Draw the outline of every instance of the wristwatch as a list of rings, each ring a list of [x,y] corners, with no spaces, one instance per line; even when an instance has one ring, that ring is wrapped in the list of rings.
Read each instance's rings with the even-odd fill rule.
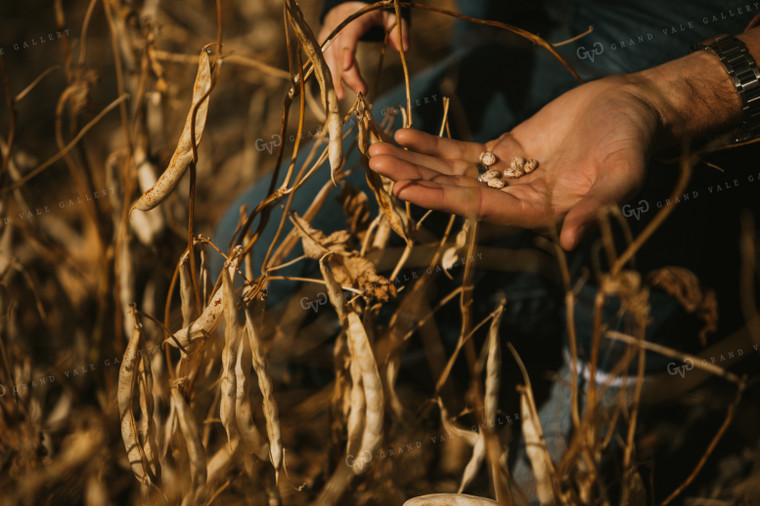
[[[740,143],[751,139],[760,136],[760,72],[755,61],[747,49],[744,43],[735,37],[723,34],[712,37],[692,46],[691,51],[704,50],[716,54],[725,67],[736,88],[742,103],[743,113],[743,123],[735,135],[735,142]]]

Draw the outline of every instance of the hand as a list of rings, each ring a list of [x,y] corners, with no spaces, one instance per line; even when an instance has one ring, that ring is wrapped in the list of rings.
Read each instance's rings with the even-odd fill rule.
[[[331,72],[338,99],[342,99],[345,95],[343,83],[356,92],[367,93],[367,86],[360,73],[355,57],[357,42],[372,26],[378,25],[390,30],[396,23],[396,15],[392,12],[381,10],[375,10],[359,17],[344,27],[337,35],[329,47],[325,50],[324,55]],[[363,2],[345,2],[331,9],[325,16],[323,26],[318,36],[320,43],[324,41],[334,29],[349,16],[369,4]],[[401,23],[402,44],[405,51],[409,49],[409,39],[407,23],[402,18]],[[389,36],[390,46],[400,52],[397,28]]]
[[[532,117],[496,139],[483,144],[441,138],[411,129],[398,130],[394,139],[408,151],[386,143],[374,144],[369,151],[371,168],[395,181],[394,192],[398,197],[420,206],[499,224],[529,228],[542,228],[561,221],[560,244],[566,249],[573,249],[587,229],[595,224],[598,211],[604,206],[620,204],[635,195],[644,182],[646,158],[660,123],[658,109],[645,97],[647,87],[631,76],[616,76],[584,84],[562,95],[547,105]],[[513,180],[502,190],[490,188],[477,181],[479,154],[485,150],[493,151],[498,160],[495,169],[504,170],[515,155],[537,159],[540,166],[533,172]]]

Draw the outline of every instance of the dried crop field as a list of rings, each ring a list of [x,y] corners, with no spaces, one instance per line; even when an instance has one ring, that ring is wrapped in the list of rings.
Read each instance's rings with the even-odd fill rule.
[[[456,2],[423,2],[412,9],[411,50],[397,54],[384,43],[362,44],[357,58],[371,82],[370,94],[338,101],[317,40],[320,2],[216,0],[54,0],[7,3],[1,7],[0,71],[4,96],[0,119],[0,504],[244,504],[447,505],[526,504],[526,498],[509,470],[522,458],[534,480],[537,500],[544,504],[758,504],[760,461],[757,373],[759,335],[755,299],[756,228],[752,213],[742,213],[733,233],[742,278],[719,290],[720,268],[696,272],[652,261],[651,240],[670,234],[668,222],[686,218],[674,204],[637,209],[635,223],[625,209],[609,211],[597,242],[598,270],[576,277],[552,230],[531,237],[531,246],[510,249],[488,243],[492,238],[523,233],[437,213],[432,217],[391,195],[389,180],[367,170],[368,146],[389,139],[399,121],[414,127],[412,97],[390,112],[371,107],[373,98],[449,54]],[[615,341],[626,350],[609,381],[629,381],[629,394],[607,403],[608,384],[583,388],[574,380],[567,387],[571,393],[573,437],[562,459],[552,459],[538,413],[559,375],[563,336],[576,351],[578,306],[586,283],[601,287],[594,300],[593,343]],[[747,151],[713,152],[677,155],[666,194],[673,200],[703,190],[700,169],[748,170],[736,177],[753,182]],[[650,343],[643,338],[654,316],[650,290],[671,294],[704,330],[689,350]],[[522,320],[513,300],[487,279],[520,279],[525,272],[552,281],[558,322]],[[256,182],[270,189],[265,198],[241,209],[233,244],[214,242],[215,225],[242,190]],[[337,185],[345,220],[328,232],[315,225],[328,193]],[[443,136],[462,115],[456,96],[423,100],[427,112],[437,107]],[[330,174],[301,214],[291,210],[293,198],[319,169]],[[620,300],[626,332],[610,329],[600,314],[607,299]],[[643,381],[645,362],[653,355],[666,358],[655,388]],[[725,300],[747,323],[736,330],[721,327]],[[363,189],[345,182],[352,172],[367,173]],[[287,275],[293,265],[311,265],[308,277]],[[281,301],[268,298],[286,283],[293,288]],[[538,51],[553,47],[530,34]],[[275,168],[283,184],[269,183]]]

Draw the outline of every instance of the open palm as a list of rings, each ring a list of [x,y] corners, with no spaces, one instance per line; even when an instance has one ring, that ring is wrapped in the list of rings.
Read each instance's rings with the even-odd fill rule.
[[[641,88],[628,77],[617,76],[584,84],[562,95],[508,133],[484,144],[440,138],[412,129],[399,129],[394,138],[405,150],[387,143],[375,144],[370,149],[370,168],[396,181],[394,192],[398,197],[424,207],[500,224],[530,228],[541,228],[553,223],[563,222],[559,241],[565,249],[573,249],[589,225],[593,225],[600,207],[621,203],[634,195],[644,182],[646,158],[659,124],[656,109],[642,98]],[[504,170],[514,155],[537,159],[540,164],[537,170],[518,179],[514,179],[502,190],[490,188],[477,181],[479,154],[485,150],[493,151],[499,161],[492,168]]]

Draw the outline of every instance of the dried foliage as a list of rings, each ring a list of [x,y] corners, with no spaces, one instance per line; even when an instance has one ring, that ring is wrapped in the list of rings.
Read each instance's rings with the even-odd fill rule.
[[[611,405],[607,385],[571,386],[574,431],[563,458],[553,460],[548,450],[529,373],[510,343],[514,361],[502,358],[501,318],[510,301],[501,299],[483,321],[473,321],[473,278],[480,230],[467,219],[452,239],[453,216],[443,234],[433,235],[390,190],[390,181],[369,170],[366,154],[370,144],[390,139],[393,111],[382,120],[365,96],[341,105],[313,29],[317,7],[290,1],[210,2],[109,1],[57,2],[48,14],[55,20],[58,52],[41,58],[58,66],[31,71],[0,53],[8,121],[3,124],[0,216],[20,216],[0,224],[0,484],[3,504],[362,504],[455,505],[522,504],[533,492],[542,504],[608,504],[609,485],[599,468],[611,441],[622,446],[620,493],[625,503],[641,503],[644,476],[639,475],[635,436],[640,405],[652,395],[643,382],[645,350],[696,363],[701,357],[645,342],[650,287],[665,290],[704,322],[702,345],[718,320],[715,295],[688,271],[664,268],[643,280],[628,262],[671,210],[666,207],[620,256],[611,252],[609,272],[601,273],[590,372],[594,375],[601,341],[624,342],[629,352],[611,377],[630,384]],[[415,26],[416,48],[440,40],[441,24],[457,18],[509,30],[560,58],[552,45],[518,27],[456,15],[447,3],[388,1],[364,9],[412,7],[436,18]],[[267,198],[243,208],[234,244],[214,244],[205,236],[236,192],[272,169]],[[698,372],[720,377],[737,392],[721,427],[670,501],[692,483],[733,419],[748,380],[718,365],[702,363]],[[423,66],[426,56],[403,52],[376,70],[378,78],[407,83],[404,123],[413,126],[408,70]],[[277,270],[298,262],[311,262],[314,275],[276,307],[268,303],[267,289],[289,278]],[[512,272],[540,264],[546,255],[486,248],[485,268]],[[313,224],[331,186],[339,185],[347,227],[327,234]],[[508,465],[520,427],[537,487],[522,492],[510,476]],[[301,216],[291,209],[292,197],[328,161],[331,179]],[[401,365],[419,339],[430,387],[400,379]],[[601,320],[602,306],[615,297],[632,325],[629,333],[610,331]],[[461,326],[456,346],[445,353],[435,316],[459,312]],[[571,352],[576,353],[573,313],[575,293],[561,250],[556,251],[565,284]],[[47,139],[24,138],[28,113],[55,124]],[[518,391],[519,425],[503,424],[505,392]],[[347,184],[345,176],[354,169],[366,173],[368,192]],[[673,195],[681,194],[693,160],[684,156],[682,177]],[[59,99],[48,109],[28,107],[46,94]],[[261,232],[265,226],[277,227],[276,241],[264,245]],[[757,332],[738,337],[723,347],[748,345]],[[307,110],[313,80],[319,87],[320,101]],[[294,156],[306,139],[314,139],[304,160]],[[438,293],[441,278],[459,285],[447,294]],[[359,151],[361,168],[345,164],[351,150]],[[212,256],[224,265],[216,281],[210,265]],[[448,129],[448,98],[442,111],[441,134]],[[269,219],[275,206],[285,209],[279,224]],[[754,237],[746,238],[747,258],[754,258]],[[262,266],[253,264],[253,251],[265,253]],[[396,284],[404,272],[413,280],[401,289]],[[343,142],[347,131],[355,129],[356,143]],[[377,201],[379,213],[370,215],[369,198]],[[381,48],[364,49],[374,62]],[[312,375],[328,386],[312,387]],[[303,256],[290,254],[300,241]],[[635,360],[638,375],[626,373]],[[297,126],[289,115],[297,105]],[[626,429],[614,436],[617,421]],[[404,245],[392,248],[393,235]],[[506,378],[523,377],[517,386]]]

